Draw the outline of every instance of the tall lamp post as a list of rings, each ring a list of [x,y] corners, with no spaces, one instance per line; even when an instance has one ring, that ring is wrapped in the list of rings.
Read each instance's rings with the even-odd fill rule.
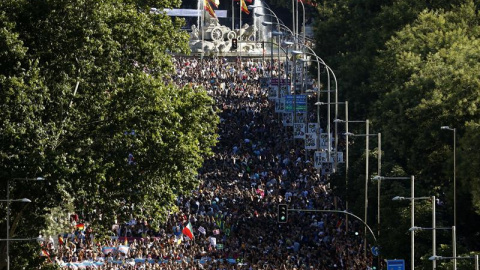
[[[333,172],[336,172],[336,170],[338,162],[338,130],[337,132],[338,123],[344,123],[345,121],[336,118],[338,115],[338,110],[336,110],[335,114],[335,120],[334,118],[333,122],[335,125],[335,133],[334,137],[335,143],[335,147],[333,163]],[[348,101],[342,102],[335,101],[337,102],[332,102],[328,103],[320,102],[315,103],[315,105],[335,105],[336,108],[338,108],[338,105],[343,104],[341,105],[345,104],[345,113],[347,121],[348,119]],[[348,132],[348,123],[347,126],[346,134],[350,134]],[[347,137],[347,143],[348,141],[348,135]]]
[[[8,202],[7,203],[7,219],[6,223],[7,223],[6,243],[7,247],[6,251],[7,259],[7,270],[11,269],[10,268],[9,250],[10,234],[10,202],[31,202],[30,200],[25,198],[17,200],[10,200],[10,183],[10,179],[8,179],[7,180],[7,199],[2,201]],[[19,181],[23,180],[27,180],[41,181],[45,179],[42,177],[38,177],[36,178],[15,178],[11,179],[12,180],[19,180]]]
[[[338,118],[338,82],[335,74],[331,68],[319,57],[316,54],[313,49],[305,45],[302,47],[309,50],[309,52],[305,52],[306,55],[310,55],[316,57],[317,60],[320,60],[327,71],[327,83],[328,93],[327,95],[328,103],[331,103],[330,90],[330,75],[331,73],[335,83],[335,119]],[[329,147],[328,152],[329,157],[330,155],[331,148],[330,146],[331,142],[330,127],[330,106],[328,106],[327,115],[328,120],[327,125],[328,141],[329,139],[328,145]],[[337,137],[337,123],[335,123],[335,137]],[[336,139],[335,146],[335,150],[337,150],[338,143]],[[333,172],[337,171],[336,170],[336,166],[333,167]]]
[[[331,103],[331,99],[330,92],[331,92],[330,85],[330,75],[331,73],[335,82],[335,94],[336,98],[335,99],[337,103],[338,99],[338,82],[335,74],[331,68],[327,65],[325,63],[321,58],[316,55],[314,51],[310,47],[306,46],[302,46],[310,51],[309,52],[301,52],[304,54],[310,55],[316,57],[317,61],[321,61],[321,62],[325,67],[327,71],[327,98],[328,102],[326,103],[330,104]],[[327,124],[328,146],[328,157],[332,156],[331,155],[331,123],[330,125],[331,113],[330,106],[328,106],[327,113]],[[335,118],[339,117],[336,113]],[[334,172],[337,168],[333,168]]]
[[[414,201],[417,200],[421,200],[430,199],[430,197],[415,197],[414,194],[414,177],[413,175],[410,177],[411,181],[411,197],[405,197],[397,196],[392,199],[392,200],[396,201],[403,200],[410,200],[411,202],[411,228],[415,227],[414,222],[415,215],[414,214]],[[414,252],[415,246],[414,233],[415,232],[411,231],[411,269],[414,270],[415,261],[413,260],[415,259]]]
[[[10,202],[20,202],[29,203],[32,201],[26,198],[9,200],[9,193],[7,188],[7,200],[0,200],[0,202],[6,202],[7,204],[7,222],[6,220],[7,226],[7,233],[5,241],[7,242],[6,256],[7,264],[7,270],[11,269],[10,268],[9,249],[9,242],[14,239],[10,239],[10,233],[9,235],[10,227],[9,221],[10,219]]]
[[[456,222],[457,218],[457,214],[456,207],[457,207],[456,200],[456,128],[452,128],[448,126],[441,126],[441,129],[444,130],[448,130],[453,131],[453,159],[454,159],[453,163],[454,168],[453,169],[453,182],[454,208],[454,226],[457,226]]]
[[[366,164],[365,169],[365,193],[364,218],[367,223],[368,209],[368,192],[369,170],[369,137],[377,135],[378,134],[370,134],[369,131],[369,120],[367,119],[364,121],[366,125],[366,132],[365,134],[361,134],[345,133],[345,136],[365,136],[366,140],[365,149],[365,158],[366,162],[364,163]],[[364,250],[364,255],[366,258],[366,254],[367,246],[366,239],[365,237]],[[366,234],[366,231],[363,233]],[[349,121],[352,122],[354,121]]]

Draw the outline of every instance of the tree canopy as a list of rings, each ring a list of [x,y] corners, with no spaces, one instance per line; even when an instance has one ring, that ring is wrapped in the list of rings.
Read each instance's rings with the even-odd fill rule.
[[[34,2],[23,0],[9,0],[0,2],[0,104],[2,112],[0,116],[0,177],[3,183],[0,192],[6,193],[6,181],[10,180],[11,198],[29,197],[33,202],[27,205],[11,204],[12,212],[11,238],[32,237],[44,232],[51,234],[59,231],[48,230],[49,219],[59,222],[59,216],[73,209],[83,212],[88,221],[100,228],[109,228],[113,222],[127,220],[132,210],[155,225],[162,221],[174,205],[174,197],[191,191],[197,185],[196,172],[216,142],[216,126],[218,118],[213,108],[213,101],[203,89],[181,88],[172,84],[169,79],[173,73],[172,53],[188,53],[188,34],[179,30],[184,21],[161,14],[151,14],[148,7],[154,4],[156,8],[177,7],[180,1],[104,1],[86,0],[64,1],[47,0]],[[44,176],[46,181],[32,183],[14,178],[28,178]],[[27,263],[18,261],[18,265]]]
[[[351,111],[356,119],[372,119],[373,132],[382,132],[383,165],[382,174],[389,176],[415,175],[417,180],[416,193],[420,196],[436,195],[440,203],[437,209],[439,216],[437,220],[449,227],[453,218],[453,132],[439,129],[442,125],[456,128],[457,188],[458,234],[479,236],[473,225],[478,223],[478,193],[479,179],[476,173],[479,169],[478,156],[474,150],[478,144],[479,60],[478,42],[479,24],[478,1],[351,1],[347,0],[324,5],[325,9],[320,9],[320,19],[317,24],[317,52],[333,68],[339,79],[340,100],[348,100],[352,106]],[[386,233],[381,238],[385,256],[398,256],[403,252],[408,256],[407,250],[402,250],[402,246],[408,246],[408,237],[395,238],[401,225],[407,233],[409,213],[391,203],[385,203],[386,199],[408,191],[408,184],[387,183],[382,190],[383,206],[396,211],[383,211],[382,226]],[[350,168],[354,179],[362,179],[360,163]],[[422,209],[428,225],[430,207],[419,207],[419,217]],[[362,191],[361,181],[349,181],[354,187],[348,189]],[[476,248],[475,237],[462,242],[472,248]],[[428,254],[428,246],[419,246],[418,253]],[[370,201],[376,200],[376,196],[371,196]],[[369,194],[374,194],[373,185]],[[350,198],[355,198],[355,194],[350,194]],[[364,208],[356,207],[358,212]],[[398,189],[402,184],[403,190]]]

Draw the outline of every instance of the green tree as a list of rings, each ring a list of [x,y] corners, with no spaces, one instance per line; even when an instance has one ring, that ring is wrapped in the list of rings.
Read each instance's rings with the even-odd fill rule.
[[[52,234],[65,227],[47,228],[47,218],[57,221],[73,207],[99,231],[106,231],[115,220],[124,221],[129,218],[131,212],[150,220],[153,226],[165,220],[167,212],[174,209],[174,197],[190,192],[197,184],[196,172],[216,141],[216,126],[218,118],[213,108],[213,101],[203,89],[175,86],[170,81],[174,72],[171,53],[188,53],[188,34],[179,30],[184,21],[161,14],[149,14],[150,4],[160,9],[179,6],[179,1],[103,1],[87,0],[63,1],[47,0],[39,2],[9,0],[0,2],[0,104],[2,112],[0,116],[0,177],[3,183],[0,192],[5,195],[6,179],[40,176],[47,178],[45,182],[10,181],[11,198],[29,197],[33,202],[27,205],[11,204],[12,222],[10,232],[12,238],[32,237],[42,233]],[[25,243],[12,243],[11,257],[13,265],[31,268],[39,264],[40,259],[26,260],[20,249],[36,252],[35,248],[25,249]],[[0,251],[5,255],[5,242],[1,242]],[[5,265],[2,259],[0,269]]]
[[[472,0],[451,10],[427,10],[421,13],[415,22],[406,26],[388,41],[385,48],[376,60],[374,75],[372,79],[371,91],[378,96],[374,112],[377,122],[381,123],[386,137],[386,148],[391,150],[387,157],[421,179],[418,192],[428,195],[436,195],[449,206],[448,215],[442,220],[450,225],[453,217],[452,205],[453,192],[452,181],[452,134],[440,130],[440,126],[447,125],[457,128],[457,134],[460,138],[462,149],[456,154],[462,156],[459,167],[469,168],[457,178],[457,187],[465,189],[457,191],[458,230],[460,234],[470,235],[472,226],[463,222],[468,216],[470,221],[479,220],[471,214],[472,205],[469,200],[471,187],[479,184],[474,175],[470,161],[463,153],[463,147],[470,150],[475,143],[474,127],[479,115],[479,76],[478,72],[480,55],[478,51],[479,39],[479,26],[478,8]],[[467,130],[466,123],[471,123]]]

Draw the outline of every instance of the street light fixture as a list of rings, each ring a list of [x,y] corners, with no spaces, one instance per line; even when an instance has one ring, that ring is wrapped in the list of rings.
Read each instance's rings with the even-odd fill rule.
[[[6,200],[1,200],[7,202],[7,215],[6,219],[7,227],[6,239],[7,245],[6,253],[7,259],[7,270],[10,270],[9,247],[9,242],[15,239],[10,239],[10,202],[24,202],[28,203],[32,201],[26,198],[11,200],[10,199],[10,179],[7,179],[7,196]],[[24,181],[41,181],[46,180],[42,177],[37,177],[33,178],[15,178],[11,179],[11,180]]]
[[[28,241],[44,241],[45,239],[41,237],[36,237],[38,238],[24,238],[8,239],[0,239],[0,241]]]
[[[364,134],[353,134],[345,133],[346,136],[366,136],[365,155],[366,164],[365,169],[365,197],[364,216],[366,223],[367,221],[368,207],[368,190],[369,170],[369,135],[370,137],[369,130],[369,120],[367,119],[364,121],[366,125],[366,133]],[[367,247],[366,242],[366,238],[365,240],[364,255],[366,258],[366,251]],[[377,134],[373,134],[371,135],[375,135]]]
[[[386,180],[407,180],[411,178],[409,177],[389,177],[381,176],[381,170],[378,170],[378,175],[374,176],[370,179],[377,182],[377,235],[380,235],[381,213],[381,199],[380,201],[381,195],[381,181]],[[378,133],[379,144],[378,149],[379,147],[379,160],[380,160],[381,156],[381,133]],[[400,197],[398,196],[393,199],[393,200],[397,200],[404,199],[404,197]],[[381,162],[382,161],[379,161],[379,167],[380,169]]]
[[[480,270],[479,261],[479,255],[476,255],[468,257],[455,257],[457,256],[450,257],[446,257],[434,255],[434,256],[429,257],[429,260],[435,261],[438,260],[454,260],[454,261],[458,259],[473,259],[475,263],[475,270]]]
[[[414,177],[413,175],[410,177],[411,181],[411,197],[406,197],[396,196],[391,200],[397,201],[406,200],[410,200],[411,204],[411,228],[415,227],[414,222],[414,201],[417,200],[422,200],[431,199],[431,197],[415,197],[414,194]],[[414,254],[415,242],[414,237],[414,233],[415,232],[411,231],[411,269],[415,269],[414,264],[415,266],[414,258],[415,258]],[[405,179],[406,177],[402,178],[398,177],[395,179]]]
[[[456,200],[456,128],[452,128],[448,126],[441,126],[441,129],[444,130],[448,130],[453,131],[453,156],[454,160],[453,169],[453,182],[454,204],[454,226],[457,226],[456,222],[457,218],[457,214],[456,207],[457,207]]]
[[[330,94],[330,87],[330,73],[335,81],[335,118],[338,118],[338,82],[335,74],[331,68],[317,55],[313,49],[303,44],[303,48],[309,50],[309,52],[304,52],[305,55],[309,55],[313,56],[318,60],[316,61],[320,63],[327,69],[327,99],[329,104],[331,99]],[[331,127],[330,123],[331,115],[331,109],[328,105],[327,114],[327,123],[328,145],[328,156],[330,156],[331,150]],[[335,150],[337,150],[338,141],[337,138],[337,124],[335,124],[335,132],[336,136],[335,145]],[[332,169],[336,172],[336,167]],[[321,67],[318,65],[318,69]],[[320,87],[320,81],[319,84]]]

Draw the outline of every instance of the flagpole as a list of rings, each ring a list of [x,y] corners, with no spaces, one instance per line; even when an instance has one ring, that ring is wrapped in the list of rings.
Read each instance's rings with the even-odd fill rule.
[[[241,67],[241,60],[242,54],[241,56],[242,48],[242,31],[241,33],[242,27],[242,9],[243,5],[242,5],[244,0],[240,0],[239,17],[240,21],[239,30],[239,40],[238,44],[239,48],[238,50],[240,59],[240,69]]]
[[[232,0],[232,26],[231,30],[234,31],[234,23],[235,19],[234,12],[234,1],[236,0]]]
[[[202,1],[201,18],[201,31],[202,41],[201,56],[201,60],[203,63],[204,49],[204,23],[205,15],[204,17],[205,5],[205,0]]]
[[[297,0],[292,0],[292,24],[293,36],[295,44],[295,48],[297,48],[296,32],[295,23],[295,1]]]

